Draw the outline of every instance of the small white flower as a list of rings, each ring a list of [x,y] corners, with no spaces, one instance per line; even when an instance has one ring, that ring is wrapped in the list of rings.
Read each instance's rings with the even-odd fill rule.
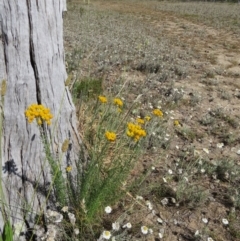
[[[66,212],[68,212],[68,206],[64,206],[61,210],[65,213]]]
[[[143,197],[142,196],[138,196],[137,194],[136,199],[139,200],[143,200]]]
[[[105,212],[108,214],[112,212],[112,208],[110,206],[106,206],[108,207],[105,207]]]
[[[224,143],[217,143],[217,148],[221,149],[222,148],[224,147]]]
[[[168,198],[165,198],[161,200],[162,205],[165,206],[167,205],[169,201],[168,202]]]
[[[207,241],[215,241],[210,237],[209,238],[208,236]]]
[[[126,223],[124,226],[123,224],[123,228],[128,228],[128,229],[132,228],[132,224],[130,222]]]
[[[228,225],[229,223],[230,222],[226,219],[224,218],[223,217],[222,222],[224,225]]]
[[[203,167],[200,171],[201,173],[205,173],[205,169]]]
[[[176,149],[179,149],[179,147],[180,146],[176,145]]]
[[[153,166],[150,168],[153,170],[157,169]]]
[[[208,223],[208,219],[206,218],[202,218],[202,222],[206,224]]]
[[[147,228],[149,227],[143,226],[141,227],[141,231],[143,234],[147,234],[149,229]]]
[[[157,218],[157,222],[161,224],[163,223],[163,220],[161,218]]]
[[[174,172],[170,169],[169,168],[168,172],[171,176],[173,173]]]
[[[199,230],[196,230],[195,234],[193,235],[195,236],[199,236],[200,232],[199,234]]]
[[[79,234],[79,230],[80,229],[76,228],[74,230],[75,235],[78,235]]]
[[[109,240],[111,236],[111,235],[110,231],[105,231],[102,233],[102,237],[105,239]]]
[[[153,209],[152,205],[150,201],[146,201],[146,205],[147,205],[149,210],[152,210]]]
[[[208,154],[209,154],[209,150],[207,148],[203,148],[203,151]]]
[[[163,234],[162,233],[158,233],[160,239],[164,238],[163,237]]]
[[[112,224],[112,229],[118,231],[120,229],[120,225],[119,222],[115,222],[113,223]]]

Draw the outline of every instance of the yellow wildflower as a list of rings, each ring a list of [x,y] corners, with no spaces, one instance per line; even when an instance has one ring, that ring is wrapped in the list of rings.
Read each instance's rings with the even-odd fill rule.
[[[163,112],[159,109],[154,109],[153,112],[154,115],[161,117],[163,117]]]
[[[67,166],[66,169],[67,172],[71,172],[72,170],[72,166]]]
[[[146,116],[145,119],[146,121],[150,121],[151,117],[150,116]]]
[[[115,102],[113,103],[119,107],[122,107],[123,105],[123,101],[119,98],[115,98],[113,102]]]
[[[138,141],[141,137],[145,137],[146,135],[146,131],[143,129],[142,128],[140,125],[131,123],[130,121],[127,125],[128,128],[126,133],[127,135],[128,136],[132,138],[136,141]]]
[[[115,141],[116,139],[116,134],[114,132],[106,131],[105,136],[107,139],[107,140],[111,141]]]
[[[180,122],[178,120],[174,120],[174,126],[180,126]]]
[[[137,118],[136,121],[138,124],[144,124],[145,123],[144,119],[140,118]]]
[[[107,103],[107,98],[105,96],[99,95],[101,96],[98,96],[99,101],[102,103]]]
[[[26,118],[27,118],[29,123],[32,123],[35,118],[36,120],[38,125],[42,125],[44,121],[49,125],[51,124],[51,120],[53,117],[53,116],[50,111],[50,109],[45,107],[46,106],[36,104],[32,104],[26,109],[25,114]]]

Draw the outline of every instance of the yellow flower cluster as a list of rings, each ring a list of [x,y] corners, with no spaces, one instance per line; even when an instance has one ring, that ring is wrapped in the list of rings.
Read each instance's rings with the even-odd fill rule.
[[[136,121],[138,124],[144,124],[145,123],[144,119],[140,118],[137,118]]]
[[[98,96],[99,101],[102,103],[107,103],[107,98],[105,96],[99,95],[101,96]]]
[[[142,128],[140,125],[129,122],[127,125],[128,129],[127,130],[127,136],[131,137],[132,138],[136,141],[140,141],[138,140],[142,137],[145,137],[146,135],[146,131],[143,129]]]
[[[154,109],[153,112],[154,115],[161,117],[163,117],[163,112],[159,109]]]
[[[106,131],[105,136],[107,139],[107,140],[111,141],[115,141],[116,139],[116,134],[114,132]]]
[[[180,126],[180,124],[179,120],[174,120],[174,126]]]
[[[123,107],[123,101],[119,98],[115,98],[113,102],[114,102],[114,104],[120,108]]]
[[[67,166],[66,168],[66,172],[71,172],[72,170],[72,166]]]
[[[145,116],[145,120],[148,121],[152,120],[151,119],[151,117],[149,116]]]
[[[53,116],[50,111],[50,109],[43,106],[44,105],[32,104],[26,109],[25,114],[26,118],[27,118],[29,123],[32,123],[35,118],[39,126],[40,125],[45,121],[49,126],[51,124],[51,120],[53,117]]]

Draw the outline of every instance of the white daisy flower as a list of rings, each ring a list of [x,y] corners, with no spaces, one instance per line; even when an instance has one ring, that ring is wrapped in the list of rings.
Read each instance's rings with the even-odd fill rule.
[[[224,147],[224,143],[217,143],[217,148],[221,149],[222,148]]]
[[[110,206],[106,206],[108,207],[105,207],[105,212],[108,214],[112,212],[112,208]]]
[[[153,209],[152,205],[150,201],[146,201],[146,205],[147,205],[149,210],[152,210]]]
[[[200,233],[199,230],[196,230],[195,234],[193,235],[195,236],[199,236]]]
[[[222,222],[224,225],[228,225],[229,223],[230,222],[226,219],[224,218],[223,217]]]
[[[137,194],[136,199],[139,200],[143,200],[143,197],[142,196],[138,196]]]
[[[171,176],[173,173],[174,172],[170,169],[169,168],[168,172]]]
[[[120,229],[120,225],[119,222],[115,222],[113,223],[112,224],[112,229],[118,231]]]
[[[161,224],[163,223],[163,220],[161,218],[157,218],[157,222]]]
[[[111,232],[109,231],[105,231],[102,233],[102,237],[105,239],[109,240],[111,236]]]
[[[208,223],[208,219],[206,218],[202,218],[203,223],[207,224]]]
[[[132,228],[132,224],[130,222],[126,223],[124,226],[123,224],[123,228],[128,228],[128,229]]]
[[[78,235],[79,234],[79,230],[80,229],[76,228],[74,230],[75,235]]]
[[[210,237],[209,238],[208,236],[207,241],[215,241]]]
[[[141,227],[141,231],[143,234],[147,234],[149,229],[148,228],[147,226],[143,226]]]
[[[163,238],[163,234],[162,233],[158,233],[159,238],[162,239]]]
[[[165,206],[169,203],[168,198],[165,198],[161,200],[162,205]]]

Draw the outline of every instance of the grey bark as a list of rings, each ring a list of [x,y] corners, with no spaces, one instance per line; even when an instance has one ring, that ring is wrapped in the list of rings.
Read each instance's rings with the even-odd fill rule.
[[[6,79],[7,87],[5,96],[1,100],[1,109],[3,116],[3,120],[1,142],[2,182],[6,199],[6,203],[9,207],[12,224],[23,222],[33,223],[34,214],[46,208],[46,188],[51,181],[48,164],[45,157],[39,129],[36,123],[28,124],[23,111],[32,103],[42,104],[51,109],[54,116],[52,125],[46,128],[46,133],[51,141],[52,153],[61,156],[61,147],[64,140],[69,139],[71,144],[68,154],[68,161],[65,153],[62,162],[63,169],[67,161],[74,162],[78,160],[78,154],[81,141],[78,134],[74,107],[68,89],[64,84],[66,77],[63,43],[63,23],[62,14],[66,7],[66,0],[0,0],[0,85]],[[1,229],[4,223],[3,212],[1,208],[0,225]]]

